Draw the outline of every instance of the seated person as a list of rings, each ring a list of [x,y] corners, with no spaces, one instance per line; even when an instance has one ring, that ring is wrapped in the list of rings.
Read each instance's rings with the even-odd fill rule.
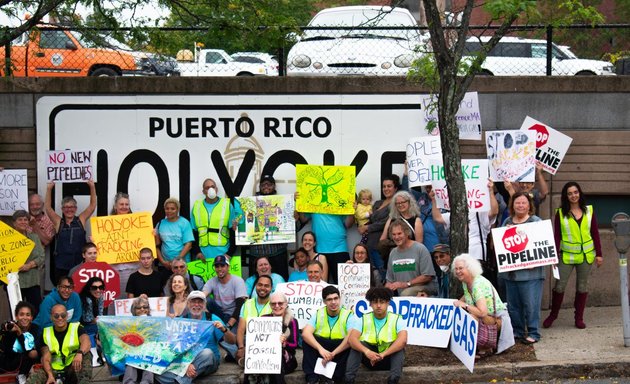
[[[30,303],[21,300],[15,307],[15,317],[16,321],[10,321],[3,324],[1,329],[2,335],[0,342],[0,354],[3,358],[0,361],[0,372],[6,372],[17,371],[16,383],[21,384],[26,383],[26,378],[32,366],[40,361],[38,351],[42,347],[35,344],[36,338],[38,338],[40,333],[40,328],[32,322],[34,309]]]
[[[190,273],[187,267],[187,264],[184,258],[180,257],[177,257],[170,262],[172,274],[176,274],[184,276],[188,280],[190,284],[191,290],[202,290],[205,283],[202,277]],[[170,295],[170,289],[167,283],[164,289],[164,295]]]
[[[154,259],[152,250],[149,248],[142,248],[139,253],[140,266],[138,270],[130,275],[127,283],[125,291],[127,294],[127,298],[134,298],[144,294],[150,297],[161,297],[165,283],[165,279],[161,273],[153,269],[153,261]]]
[[[103,279],[97,276],[93,276],[87,280],[79,295],[81,299],[83,313],[81,319],[81,324],[90,338],[91,344],[91,351],[93,359],[92,366],[102,366],[102,358],[99,356],[101,352],[98,337],[97,318],[103,315],[104,305],[104,299],[103,295],[105,291],[105,284]]]
[[[451,263],[450,246],[447,244],[436,244],[433,249],[432,256],[435,262],[440,269],[436,271],[438,282],[438,297],[443,298],[449,298],[449,291],[450,293],[449,285],[450,283],[449,274],[451,270]]]
[[[66,276],[62,276],[59,280],[56,288],[53,289],[44,299],[40,306],[38,314],[33,322],[38,325],[42,329],[50,326],[54,323],[51,320],[50,314],[53,306],[57,304],[61,304],[66,308],[69,322],[80,322],[82,315],[82,306],[80,297],[74,290],[73,278]]]
[[[285,282],[284,278],[280,275],[272,272],[271,265],[268,258],[264,256],[260,256],[255,261],[255,265],[256,269],[255,273],[248,277],[245,281],[247,292],[250,298],[254,298],[256,294],[255,287],[255,282],[259,276],[266,275],[271,276],[273,283],[272,293],[276,286],[281,283]]]
[[[297,281],[308,281],[307,266],[309,261],[309,257],[307,252],[302,246],[299,249],[295,251],[294,256],[290,261],[289,259],[289,264],[294,270],[290,273],[288,281],[290,282]]]
[[[307,265],[307,269],[308,281],[310,282],[323,283],[327,283],[322,279],[323,267],[321,262],[317,260],[310,260]]]
[[[151,372],[130,366],[126,366],[122,382],[124,384],[153,384],[154,380],[154,374]],[[131,306],[130,311],[133,316],[150,316],[150,307],[148,299],[144,297],[139,297],[134,299]]]
[[[241,308],[238,325],[237,334],[237,343],[238,349],[236,354],[236,358],[240,365],[240,363],[245,353],[245,339],[247,318],[259,317],[271,313],[271,308],[269,303],[270,299],[270,293],[273,288],[273,283],[271,277],[268,275],[260,275],[256,280],[255,285],[256,293],[256,297],[246,300],[244,304]]]

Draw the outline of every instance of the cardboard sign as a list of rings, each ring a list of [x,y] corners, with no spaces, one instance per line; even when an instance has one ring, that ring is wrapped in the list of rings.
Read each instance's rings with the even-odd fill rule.
[[[214,258],[209,258],[204,261],[198,260],[192,261],[187,264],[189,273],[193,275],[199,276],[206,282],[217,275],[213,267]],[[229,260],[230,264],[230,268],[229,273],[232,275],[242,277],[241,256],[232,256]]]
[[[354,214],[354,210],[353,206],[355,201],[356,183],[356,171],[354,166],[329,166],[296,164],[296,190],[298,194],[296,203],[298,212],[311,213],[323,213],[345,215],[350,214]]]
[[[24,210],[28,211],[28,196],[27,173],[27,169],[11,170],[4,170],[0,171],[0,216],[11,216],[16,210]]]
[[[88,262],[80,265],[80,267],[73,273],[72,277],[75,284],[75,292],[80,293],[87,281],[93,276],[97,276],[104,280],[105,290],[103,293],[104,305],[106,307],[110,305],[121,292],[119,273],[108,264],[103,262]]]
[[[477,320],[460,307],[455,307],[454,314],[453,328],[451,336],[450,350],[469,370],[472,374],[474,368],[477,340],[478,328],[478,324]]]
[[[529,182],[535,182],[535,160],[536,144],[534,132],[526,131],[513,130],[511,131],[498,131],[486,132],[486,141],[487,157],[490,162],[490,177],[494,180],[500,181]]]
[[[341,305],[346,308],[354,312],[355,305],[360,300],[364,298],[367,291],[370,287],[371,277],[371,265],[368,263],[355,263],[351,264],[341,263],[338,266],[338,286],[341,296]]]
[[[555,175],[572,142],[572,138],[558,131],[547,125],[527,116],[521,126],[521,130],[527,130],[535,132],[536,138],[536,158],[537,164],[541,164],[544,170],[553,175]]]
[[[389,310],[402,316],[404,328],[408,331],[408,344],[442,348],[446,348],[450,339],[453,322],[454,307],[452,299],[423,298],[417,297],[395,297],[390,301]],[[360,318],[366,313],[373,312],[366,299],[359,300],[355,307],[355,314]]]
[[[98,251],[97,261],[105,262],[111,264],[134,262],[138,262],[139,258],[139,252],[142,248],[149,247],[152,251],[155,258],[156,255],[155,239],[153,233],[153,226],[151,214],[148,212],[141,212],[131,214],[94,217],[90,219],[93,242],[97,245]]]
[[[265,244],[288,243],[294,243],[296,234],[294,213],[295,209],[295,203],[293,195],[260,195],[262,196],[242,197],[237,198],[240,204],[245,219],[242,223],[238,225],[236,233],[236,245],[242,245]]]
[[[91,150],[54,150],[46,152],[46,173],[48,182],[58,181],[63,182],[86,181],[94,178],[95,175],[92,154]]]
[[[498,268],[498,272],[505,272],[554,264],[558,264],[558,259],[551,220],[544,220],[542,221],[492,229],[493,243],[495,248]]]
[[[280,337],[282,334],[282,319],[279,317],[255,317],[247,319],[246,330],[246,337],[244,369],[245,374],[281,374],[282,348]]]
[[[15,229],[0,221],[0,280],[6,284],[8,283],[7,275],[12,272],[18,272],[19,268],[25,263],[34,247],[35,247],[35,243],[28,238],[24,236]]]
[[[282,283],[277,285],[275,292],[281,292],[286,295],[288,305],[292,310],[295,318],[298,323],[301,330],[320,307],[325,306],[321,295],[322,289],[330,284],[324,283],[317,283],[305,281],[295,281],[297,282]]]
[[[163,317],[167,316],[168,302],[167,297],[152,297],[148,298],[150,310],[150,315],[153,317]],[[125,299],[115,300],[114,303],[115,316],[132,316],[131,309],[132,304],[135,299],[133,298],[131,299]]]
[[[482,130],[480,113],[479,109],[478,92],[467,92],[461,102],[455,117],[459,132],[459,139],[464,140],[482,140]],[[437,104],[437,95],[430,95],[422,98],[422,103],[425,114],[424,116],[425,124],[431,121],[438,121]],[[432,135],[440,134],[436,127]]]
[[[414,137],[410,139],[406,147],[406,157],[408,172],[409,186],[413,187],[426,185],[430,185],[432,180],[431,169],[431,160],[440,159],[442,155],[441,148],[441,144],[439,136],[425,136],[421,137]]]
[[[462,166],[462,171],[464,178],[467,196],[469,211],[474,212],[485,212],[490,210],[490,199],[488,187],[488,160],[478,160],[461,160]],[[438,159],[431,162],[431,169],[433,190],[435,193],[437,204],[439,208],[450,210],[450,204],[448,196],[448,190],[445,178],[445,172],[442,159]]]

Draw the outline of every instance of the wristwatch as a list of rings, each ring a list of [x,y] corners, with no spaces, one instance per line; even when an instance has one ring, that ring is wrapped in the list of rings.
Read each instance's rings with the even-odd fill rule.
[[[407,283],[407,287],[411,287],[411,284],[409,280]]]

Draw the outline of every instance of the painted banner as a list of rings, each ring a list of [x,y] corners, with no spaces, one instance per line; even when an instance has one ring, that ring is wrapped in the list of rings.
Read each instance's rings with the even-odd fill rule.
[[[408,332],[408,344],[415,345],[444,348],[448,345],[451,335],[455,307],[452,299],[425,298],[415,297],[395,297],[390,301],[389,310],[401,316],[404,322],[404,327]],[[360,318],[365,314],[373,311],[366,299],[359,300],[355,307],[355,313]]]
[[[322,289],[330,284],[324,283],[317,283],[305,281],[295,281],[297,282],[282,283],[277,285],[274,292],[281,292],[286,295],[288,305],[292,310],[295,318],[298,323],[301,330],[320,307],[325,306],[321,295]]]
[[[295,208],[295,201],[293,195],[259,195],[261,196],[241,197],[237,198],[240,204],[245,220],[237,227],[236,236],[236,244],[241,245],[291,243],[295,242],[296,231],[294,214]]]
[[[545,220],[537,222],[522,224],[506,227],[493,228],[492,231],[493,242],[495,249],[498,268],[498,272],[505,272],[554,264],[558,264],[558,259],[551,220]]]
[[[371,264],[367,263],[355,263],[351,264],[341,263],[338,266],[338,286],[341,296],[341,305],[350,310],[354,311],[355,306],[358,301],[364,298],[367,291],[370,287],[371,275]]]
[[[490,162],[490,175],[491,179],[496,181],[535,182],[535,169],[536,161],[535,157],[536,149],[535,132],[529,131],[510,130],[512,131],[498,131],[486,132],[486,141],[487,157]]]
[[[354,207],[356,188],[356,172],[354,166],[332,166],[297,164],[296,171],[297,211],[307,213],[322,213],[346,215],[349,214],[354,214]]]
[[[217,275],[213,266],[214,262],[214,258],[209,258],[204,261],[200,260],[190,261],[192,262],[187,263],[189,274],[200,276],[206,282]],[[233,256],[229,258],[230,266],[229,274],[240,277],[242,276],[241,256]]]
[[[537,163],[542,165],[543,169],[553,175],[555,175],[572,142],[572,138],[558,131],[547,125],[527,116],[521,126],[521,130],[527,130],[535,132],[536,138],[536,159]]]
[[[86,181],[94,178],[95,175],[92,154],[91,150],[54,150],[46,152],[46,173],[48,182],[58,181],[63,182]]]
[[[103,293],[104,305],[106,307],[110,305],[121,293],[120,278],[118,272],[111,267],[108,263],[100,262],[87,262],[81,264],[78,269],[74,272],[72,276],[75,286],[75,292],[80,293],[87,281],[94,276],[100,277],[104,281],[105,289]]]
[[[0,170],[0,216],[11,216],[17,210],[26,210],[28,213],[28,194],[27,173],[27,169],[6,170]]]
[[[149,247],[156,258],[155,239],[153,233],[153,226],[151,214],[149,212],[131,213],[130,214],[95,217],[90,219],[93,242],[97,245],[98,251],[97,261],[113,264],[132,262],[139,262],[139,252],[142,248]]]
[[[431,185],[432,178],[431,171],[431,160],[438,159],[442,157],[441,144],[439,136],[424,136],[422,137],[414,137],[410,139],[406,147],[406,157],[408,172],[409,186],[412,187],[427,185]]]
[[[281,374],[282,347],[280,338],[282,334],[282,318],[278,317],[256,317],[247,319],[246,330],[246,343],[244,369],[244,374]]]
[[[461,160],[462,166],[462,173],[464,177],[469,211],[474,212],[484,212],[490,210],[490,199],[488,187],[488,160],[482,160],[474,159],[472,160]],[[445,178],[445,172],[442,159],[431,160],[431,169],[433,190],[435,193],[436,201],[439,208],[450,210],[450,204],[448,196],[448,190]]]
[[[167,316],[168,304],[168,297],[152,297],[148,298],[151,316],[163,317]],[[132,316],[131,309],[132,304],[135,299],[125,299],[115,300],[114,303],[115,316]]]
[[[7,275],[12,272],[18,272],[19,268],[25,263],[34,247],[35,247],[35,243],[23,235],[13,228],[1,221],[0,222],[0,280],[6,284],[8,283]]]
[[[453,328],[451,336],[450,349],[451,351],[469,370],[472,374],[474,367],[477,343],[478,325],[477,320],[460,307],[455,307],[454,313]]]
[[[114,376],[122,373],[127,365],[158,374],[162,374],[168,371],[180,376],[184,376],[190,364],[211,339],[215,328],[212,322],[178,318],[146,316],[133,317],[99,316],[97,322],[101,344],[109,366]]]
[[[478,96],[478,92],[467,92],[461,102],[455,117],[457,125],[459,129],[459,139],[466,140],[482,140],[482,130]],[[422,98],[422,105],[425,112],[424,115],[425,125],[430,121],[438,121],[437,104],[437,95],[429,95]],[[436,126],[431,134],[435,136],[440,134]]]

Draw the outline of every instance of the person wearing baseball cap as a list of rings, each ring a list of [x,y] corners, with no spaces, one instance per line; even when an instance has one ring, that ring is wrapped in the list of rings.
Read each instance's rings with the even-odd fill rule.
[[[451,262],[450,247],[448,244],[437,243],[432,250],[432,256],[439,269],[436,269],[436,272],[438,280],[438,297],[443,298],[449,298],[449,275]]]

